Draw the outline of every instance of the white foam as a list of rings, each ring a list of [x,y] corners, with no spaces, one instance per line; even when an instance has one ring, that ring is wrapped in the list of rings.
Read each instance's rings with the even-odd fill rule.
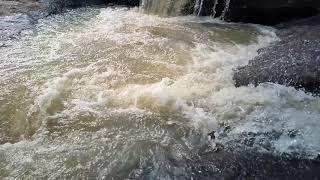
[[[248,33],[260,34],[251,43],[237,44],[232,41],[216,41],[208,39],[205,32],[211,29],[201,25],[207,23],[223,27],[220,31],[231,31],[234,25],[207,18],[187,17],[162,18],[139,13],[138,9],[117,9],[106,8],[88,20],[80,21],[82,25],[70,25],[73,21],[61,15],[40,22],[38,36],[29,39],[28,43],[19,45],[20,50],[13,51],[23,53],[32,43],[32,62],[19,56],[24,62],[38,71],[33,74],[34,82],[30,80],[28,88],[32,89],[33,103],[29,111],[29,120],[39,120],[43,123],[31,139],[12,144],[0,145],[0,152],[9,163],[5,166],[11,176],[18,175],[29,166],[36,169],[33,175],[39,176],[53,171],[52,178],[63,177],[64,172],[75,172],[92,168],[91,164],[98,165],[101,161],[110,163],[101,170],[101,177],[110,175],[114,169],[124,168],[126,160],[130,159],[130,153],[140,153],[141,158],[151,157],[158,152],[154,147],[164,147],[170,149],[174,157],[181,159],[187,156],[195,145],[201,145],[207,141],[198,132],[206,133],[216,130],[216,141],[226,145],[243,138],[244,133],[253,132],[260,135],[257,139],[269,138],[263,133],[275,131],[281,135],[270,141],[272,147],[267,151],[276,154],[286,153],[303,154],[311,158],[315,157],[320,150],[318,130],[320,126],[319,118],[320,110],[320,99],[291,88],[273,84],[235,88],[232,78],[234,68],[244,64],[257,55],[258,49],[278,40],[273,29],[249,24]],[[255,143],[253,147],[260,151],[266,151],[262,145]],[[222,135],[224,126],[231,126],[226,136]],[[288,135],[290,130],[298,132],[293,138]],[[47,47],[41,52],[37,51],[44,43]],[[68,162],[76,166],[67,167]],[[33,63],[42,65],[33,67]],[[39,156],[46,160],[39,161]],[[133,143],[141,145],[137,148]]]

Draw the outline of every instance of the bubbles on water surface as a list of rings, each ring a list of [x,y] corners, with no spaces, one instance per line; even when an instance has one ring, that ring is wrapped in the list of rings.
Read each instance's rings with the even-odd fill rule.
[[[16,96],[17,102],[9,102],[4,108],[8,109],[19,103],[24,107],[17,106],[25,115],[26,129],[20,131],[20,136],[12,144],[8,143],[0,145],[0,174],[4,177],[17,177],[21,178],[40,177],[56,179],[76,177],[88,177],[92,175],[102,178],[113,177],[120,180],[129,177],[139,177],[146,173],[151,177],[169,179],[174,176],[191,177],[192,172],[187,162],[199,158],[198,150],[208,143],[207,133],[214,130],[216,137],[214,142],[230,150],[240,150],[253,149],[258,152],[264,152],[277,154],[291,153],[310,158],[314,157],[320,149],[317,129],[320,125],[318,121],[320,110],[319,99],[287,87],[271,84],[265,84],[258,87],[247,87],[235,88],[232,81],[233,68],[246,63],[250,59],[257,55],[257,50],[271,43],[277,39],[272,29],[250,25],[229,24],[205,18],[188,17],[163,18],[139,13],[137,9],[110,8],[98,10],[92,9],[71,11],[63,15],[49,17],[40,21],[35,34],[28,36],[3,54],[7,58],[1,63],[16,67],[15,70],[0,69],[5,75],[1,82],[15,78],[21,79],[27,90],[19,89],[24,96],[11,92],[15,84],[4,84],[9,93],[0,94],[5,100]],[[0,122],[12,124],[17,116],[7,113]]]

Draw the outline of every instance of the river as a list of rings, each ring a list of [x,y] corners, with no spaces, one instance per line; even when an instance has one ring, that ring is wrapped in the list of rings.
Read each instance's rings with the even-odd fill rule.
[[[83,177],[105,179],[125,179],[144,177],[148,179],[173,179],[178,177],[189,179],[193,177],[189,161],[200,160],[199,149],[213,150],[219,145],[230,151],[251,151],[276,155],[288,154],[309,159],[316,158],[320,150],[320,98],[292,88],[266,82],[257,87],[252,86],[236,88],[232,79],[235,67],[244,65],[258,54],[257,50],[279,40],[273,28],[251,24],[228,23],[209,17],[182,16],[174,17],[162,17],[143,13],[137,8],[83,8],[69,11],[63,14],[50,16],[40,20],[34,28],[23,31],[21,39],[12,41],[12,45],[0,47],[0,177],[11,179],[75,179]],[[212,140],[207,134],[213,131],[215,136]]]

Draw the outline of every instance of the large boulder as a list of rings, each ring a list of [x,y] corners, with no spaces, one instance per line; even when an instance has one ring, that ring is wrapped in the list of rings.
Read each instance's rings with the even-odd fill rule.
[[[231,0],[229,12],[226,14],[226,18],[231,21],[237,21],[255,23],[271,25],[278,24],[278,23],[294,19],[298,19],[308,17],[315,15],[319,12],[320,4],[320,0]]]
[[[319,11],[320,7],[320,0],[229,0],[190,0],[183,9],[183,14],[189,14],[194,13],[194,7],[196,6],[196,2],[202,1],[203,5],[199,14],[204,16],[213,15],[216,17],[224,16],[222,18],[228,21],[239,22],[245,22],[262,24],[269,25],[274,25],[285,21],[304,18],[316,15]]]
[[[281,41],[261,50],[259,56],[250,61],[248,65],[238,68],[234,76],[235,86],[241,86],[251,84],[257,85],[261,83],[268,82],[276,83],[294,87],[300,89],[317,94],[320,94],[320,38],[319,34],[320,30],[320,15],[306,20],[298,21],[286,24],[281,26],[277,33],[281,40]]]

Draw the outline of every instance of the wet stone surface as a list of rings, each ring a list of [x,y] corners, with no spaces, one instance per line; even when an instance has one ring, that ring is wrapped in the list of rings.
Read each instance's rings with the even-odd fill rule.
[[[238,68],[234,76],[234,80],[237,87],[250,84],[257,85],[261,83],[270,82],[291,86],[299,89],[303,89],[308,92],[319,94],[320,90],[320,38],[319,34],[320,30],[320,16],[312,18],[306,20],[289,23],[281,26],[277,33],[281,40],[268,47],[264,48],[259,51],[260,55],[250,61],[248,65]]]

